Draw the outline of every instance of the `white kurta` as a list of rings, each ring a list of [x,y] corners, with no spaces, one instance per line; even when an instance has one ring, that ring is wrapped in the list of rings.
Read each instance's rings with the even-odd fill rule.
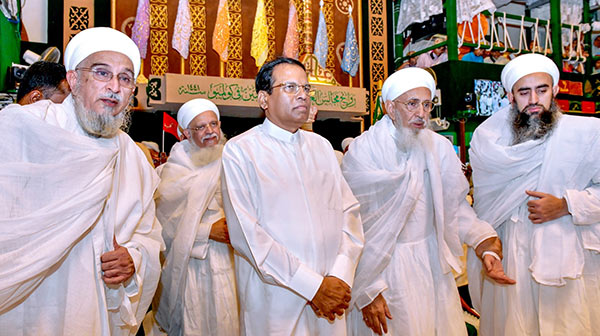
[[[0,277],[0,329],[3,335],[121,335],[135,334],[152,298],[158,281],[160,269],[158,256],[163,244],[160,232],[161,228],[155,217],[153,194],[158,182],[158,178],[135,143],[123,132],[111,139],[99,139],[86,136],[75,118],[72,97],[68,97],[63,104],[54,104],[47,100],[26,106],[11,105],[0,112],[0,151],[3,156],[0,166]],[[113,236],[120,245],[127,248],[135,264],[136,274],[124,284],[108,287],[102,280],[100,255],[113,249]]]
[[[337,318],[333,324],[322,318],[317,318],[307,302],[313,298],[325,275],[335,276],[352,286],[355,268],[362,249],[363,237],[358,204],[342,175],[331,145],[319,135],[301,130],[291,134],[265,119],[264,123],[232,139],[226,144],[223,154],[224,184],[223,199],[229,226],[231,241],[236,251],[236,271],[240,304],[241,331],[247,335],[346,335],[345,318]]]
[[[539,140],[531,140],[511,147],[512,136],[508,107],[497,112],[476,129],[471,146],[471,156],[473,171],[475,209],[481,218],[487,220],[496,228],[503,243],[503,265],[508,276],[516,280],[516,285],[506,286],[477,278],[479,265],[469,265],[469,285],[474,303],[481,313],[481,333],[487,335],[596,335],[600,329],[600,255],[600,184],[600,120],[563,115],[549,137]],[[532,224],[528,218],[527,201],[533,199],[525,194],[525,190],[534,190],[566,198],[571,215],[541,224]]]
[[[365,246],[357,271],[353,296],[353,304],[348,325],[352,335],[360,336],[373,334],[363,321],[361,309],[370,303],[381,293],[386,301],[393,319],[388,321],[388,335],[462,335],[466,334],[459,297],[452,270],[461,271],[459,258],[463,253],[462,242],[474,247],[483,240],[497,235],[489,224],[479,220],[465,198],[469,187],[461,169],[460,163],[451,145],[445,138],[428,130],[422,130],[423,150],[406,151],[398,147],[396,130],[390,118],[385,117],[354,141],[345,156],[342,167],[343,173],[361,205],[360,210],[365,232]]]
[[[212,224],[225,217],[223,210],[220,184],[221,166],[220,158],[201,167],[196,167],[190,158],[193,148],[187,139],[174,145],[167,162],[158,168],[161,179],[156,195],[157,215],[164,228],[163,234],[167,247],[166,258],[161,279],[163,286],[158,306],[152,308],[159,311],[155,314],[157,320],[170,336],[185,335],[239,335],[238,308],[235,285],[235,276],[233,266],[233,250],[229,245],[209,239]]]

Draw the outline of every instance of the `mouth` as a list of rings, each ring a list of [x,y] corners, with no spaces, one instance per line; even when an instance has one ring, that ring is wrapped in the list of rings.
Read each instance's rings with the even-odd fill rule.
[[[538,106],[531,106],[533,107],[526,108],[525,111],[527,114],[532,115],[537,115],[543,111],[542,107]]]
[[[416,128],[421,129],[425,128],[426,124],[425,125],[425,121],[413,121],[409,123],[412,127]]]
[[[101,98],[102,103],[109,107],[116,107],[118,105],[119,101],[115,99],[105,98]]]

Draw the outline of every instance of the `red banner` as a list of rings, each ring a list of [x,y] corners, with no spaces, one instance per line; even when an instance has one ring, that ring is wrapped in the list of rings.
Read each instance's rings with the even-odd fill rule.
[[[177,121],[166,112],[163,112],[163,131],[164,131],[173,135],[179,140],[179,137],[177,131],[178,125]]]

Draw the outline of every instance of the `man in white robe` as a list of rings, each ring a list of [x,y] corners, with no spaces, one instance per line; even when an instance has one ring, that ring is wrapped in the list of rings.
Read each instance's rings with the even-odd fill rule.
[[[44,100],[25,106],[11,105],[0,113],[0,151],[3,157],[0,167],[0,285],[0,333],[13,336],[28,335],[135,335],[156,289],[160,273],[159,253],[163,245],[160,225],[156,219],[153,195],[159,180],[142,153],[129,136],[120,130],[127,118],[127,111],[140,67],[140,56],[137,46],[126,35],[109,28],[92,28],[79,33],[67,45],[65,53],[66,76],[73,93],[60,105]]]
[[[346,335],[344,311],[349,304],[354,273],[363,245],[363,237],[358,204],[342,175],[331,146],[327,140],[316,134],[298,129],[307,119],[310,107],[310,88],[304,66],[295,59],[279,58],[262,66],[256,78],[259,105],[267,115],[263,123],[228,141],[223,152],[223,198],[231,242],[236,252],[235,259],[238,295],[240,304],[240,330],[246,335]]]
[[[170,336],[185,335],[239,335],[239,322],[233,263],[233,250],[230,245],[225,217],[222,207],[221,184],[221,154],[225,140],[220,129],[220,114],[216,105],[205,99],[194,99],[183,104],[177,114],[178,123],[187,139],[173,145],[168,161],[158,168],[161,179],[156,195],[157,216],[163,226],[163,235],[167,247],[161,280],[162,285],[159,304],[153,307],[160,325]]]
[[[478,278],[477,264],[469,273],[469,285],[474,303],[481,313],[480,331],[484,335],[597,335],[600,329],[600,226],[600,123],[598,119],[563,115],[553,100],[558,91],[559,71],[550,58],[537,54],[528,54],[517,57],[506,65],[500,78],[512,104],[498,111],[479,126],[474,133],[470,155],[473,168],[474,194],[474,208],[479,216],[494,226],[503,242],[503,264],[507,274],[518,282],[513,286],[503,286]]]
[[[365,235],[365,247],[357,269],[348,329],[356,336],[376,334],[427,336],[440,335],[465,335],[466,331],[458,292],[452,271],[460,272],[464,243],[476,249],[478,258],[483,256],[489,276],[503,282],[512,282],[504,274],[499,260],[494,257],[494,253],[500,255],[500,243],[494,230],[489,224],[478,219],[466,199],[468,184],[461,169],[461,164],[449,140],[426,128],[429,123],[429,114],[434,105],[435,85],[433,77],[425,70],[418,68],[406,68],[398,71],[387,79],[382,88],[382,95],[387,113],[381,120],[352,142],[343,160],[342,171],[359,202]]]

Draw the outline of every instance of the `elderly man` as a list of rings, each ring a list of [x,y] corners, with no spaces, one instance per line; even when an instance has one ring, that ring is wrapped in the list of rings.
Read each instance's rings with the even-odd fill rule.
[[[233,266],[233,255],[222,205],[221,188],[221,155],[225,139],[221,133],[218,107],[207,99],[194,99],[184,104],[179,110],[176,117],[187,139],[173,145],[168,161],[158,169],[161,181],[156,194],[157,216],[164,228],[163,234],[167,247],[166,259],[161,277],[162,289],[156,318],[160,325],[170,335],[239,335],[238,307]]]
[[[61,104],[70,93],[70,89],[66,79],[66,71],[64,65],[57,63],[43,61],[39,61],[34,63],[27,69],[21,82],[17,94],[17,102],[21,105],[31,104],[44,99],[48,99],[55,103]]]
[[[73,93],[60,105],[46,100],[25,106],[11,105],[0,113],[0,148],[3,158],[0,168],[0,318],[0,332],[7,335],[124,335],[135,334],[153,296],[160,275],[159,252],[163,245],[160,226],[155,217],[153,194],[159,179],[135,144],[120,128],[126,119],[128,106],[135,87],[135,79],[140,69],[140,54],[134,42],[125,35],[111,28],[92,28],[79,33],[69,42],[65,52],[66,76]]]
[[[346,335],[344,312],[349,303],[355,267],[362,249],[363,237],[358,204],[342,175],[331,146],[327,140],[316,134],[298,129],[307,119],[310,107],[310,87],[304,66],[295,59],[279,58],[263,65],[255,79],[259,105],[267,116],[263,123],[232,139],[226,145],[223,152],[224,185],[223,198],[231,241],[236,253],[235,259],[240,308],[240,328],[247,335]]]
[[[507,64],[502,71],[501,80],[512,104],[498,111],[477,128],[472,141],[470,154],[473,170],[475,210],[480,217],[494,226],[503,242],[504,270],[518,282],[515,286],[500,286],[485,280],[474,279],[478,270],[469,271],[469,286],[475,303],[481,298],[478,304],[481,314],[481,333],[487,335],[597,335],[600,325],[600,223],[600,121],[596,119],[562,115],[554,99],[558,92],[559,70],[549,58],[538,54],[526,54],[518,57]]]
[[[382,119],[351,143],[342,163],[343,174],[360,203],[360,211],[365,233],[365,246],[357,269],[348,329],[355,335],[381,334],[426,336],[431,335],[466,335],[466,328],[463,319],[460,301],[452,270],[460,272],[461,264],[459,258],[463,253],[462,242],[474,248],[478,257],[482,258],[489,276],[502,283],[512,283],[503,272],[500,260],[501,245],[494,230],[489,224],[478,219],[466,199],[468,184],[461,170],[461,165],[450,142],[440,135],[427,129],[429,114],[434,105],[435,83],[433,77],[425,70],[418,68],[408,68],[397,71],[386,80],[382,88],[382,97],[387,113]]]

